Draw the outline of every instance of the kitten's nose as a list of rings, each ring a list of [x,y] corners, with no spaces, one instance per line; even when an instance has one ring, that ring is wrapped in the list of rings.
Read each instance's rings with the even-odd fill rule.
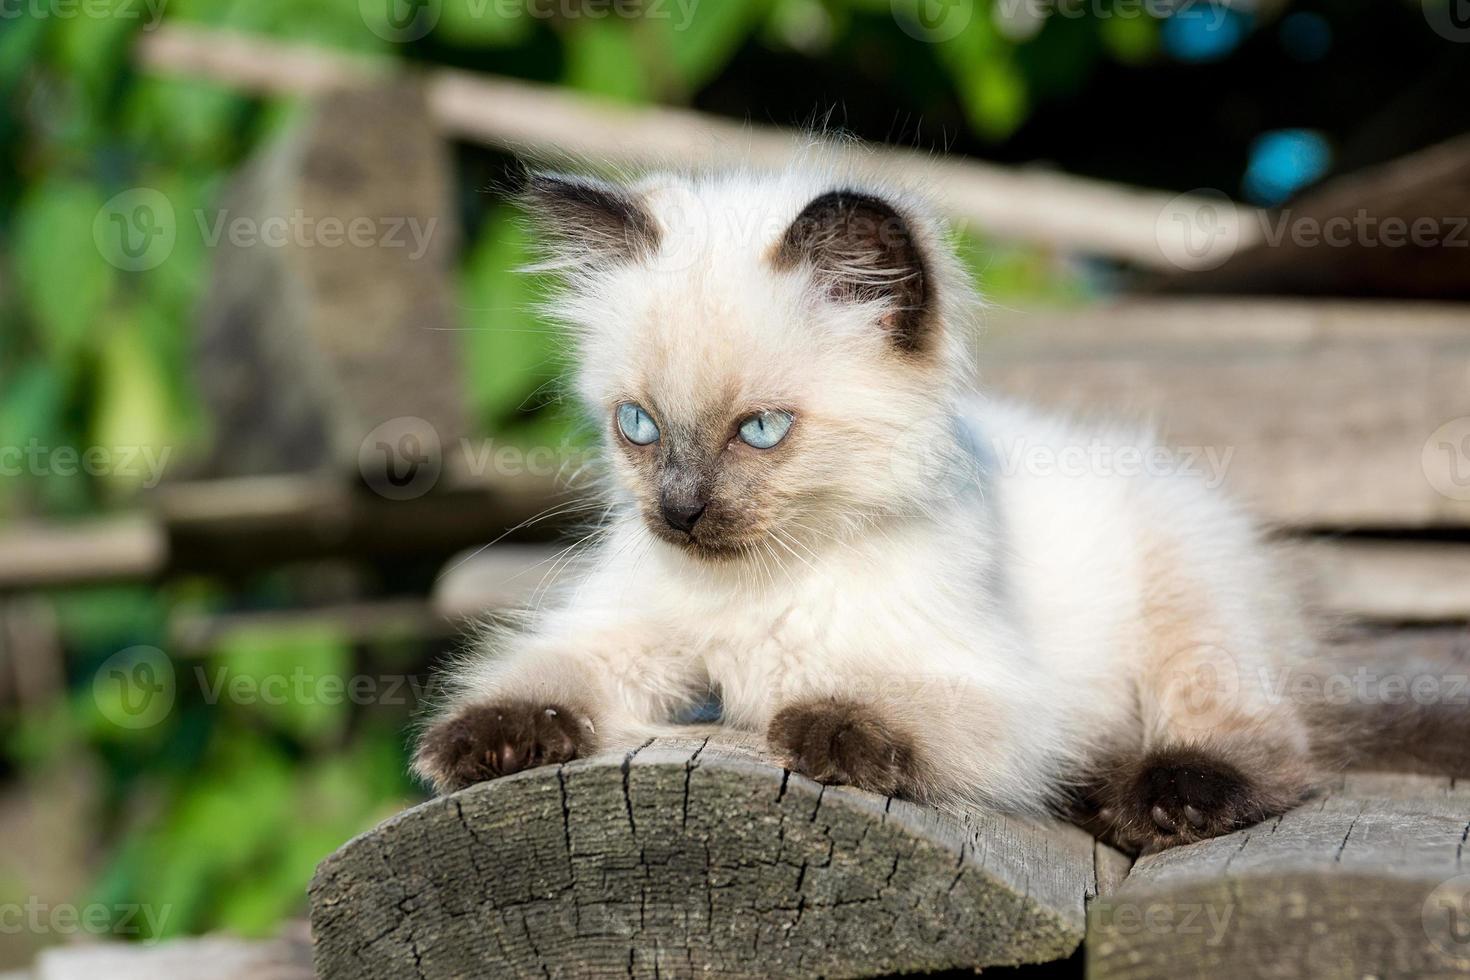
[[[707,501],[686,499],[682,500],[665,497],[660,502],[661,515],[668,525],[676,529],[687,533],[691,531],[705,513],[707,506]]]

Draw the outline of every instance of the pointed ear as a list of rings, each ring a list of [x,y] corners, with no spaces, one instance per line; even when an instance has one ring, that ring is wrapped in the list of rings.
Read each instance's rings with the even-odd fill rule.
[[[924,258],[910,224],[894,207],[878,197],[854,191],[832,191],[815,198],[798,215],[778,245],[774,260],[778,268],[792,268],[806,263],[835,299],[853,301],[887,300],[891,308],[881,321],[898,350],[913,354],[927,348],[933,332],[933,295]]]
[[[658,224],[636,194],[626,188],[592,178],[554,173],[533,173],[528,176],[521,196],[526,209],[552,238],[556,246],[579,258],[613,261],[635,261],[657,250],[660,236]]]

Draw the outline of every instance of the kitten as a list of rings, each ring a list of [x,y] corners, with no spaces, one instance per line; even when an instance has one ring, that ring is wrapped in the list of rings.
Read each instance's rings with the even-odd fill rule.
[[[1026,812],[1068,810],[1087,827],[1130,849],[1152,849],[1210,837],[1283,811],[1310,790],[1316,765],[1306,717],[1266,682],[1309,654],[1313,640],[1287,583],[1244,513],[1185,473],[1142,472],[1124,461],[1165,459],[1146,431],[1076,424],[975,395],[965,342],[976,300],[939,223],[917,199],[892,190],[796,171],[774,176],[653,176],[624,186],[549,173],[530,177],[526,197],[566,285],[553,307],[576,341],[575,390],[606,437],[609,519],[588,565],[555,607],[496,637],[454,673],[455,699],[420,738],[415,770],[441,791],[610,748],[631,748],[666,728],[711,690],[719,692],[726,727],[762,732],[787,766],[810,777],[946,806],[985,805]]]

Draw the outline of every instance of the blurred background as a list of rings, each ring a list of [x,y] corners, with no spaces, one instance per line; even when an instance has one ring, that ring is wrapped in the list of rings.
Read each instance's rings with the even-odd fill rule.
[[[405,773],[407,729],[429,691],[432,664],[459,643],[468,614],[533,597],[559,562],[587,445],[557,397],[561,344],[534,307],[546,283],[515,271],[530,254],[508,198],[520,159],[619,167],[769,157],[782,129],[818,126],[895,148],[885,162],[953,208],[958,245],[997,311],[1101,309],[1123,296],[1330,296],[1423,305],[1466,298],[1466,132],[1470,122],[1470,9],[1447,0],[546,0],[0,0],[0,841],[0,969],[23,966],[44,946],[94,939],[156,940],[212,932],[273,937],[301,918],[314,864],[345,840],[421,797]],[[1365,209],[1436,219],[1433,240],[1387,251],[1361,229],[1335,251],[1273,236],[1269,215],[1352,216]],[[1351,512],[1341,522],[1378,529],[1396,522]]]

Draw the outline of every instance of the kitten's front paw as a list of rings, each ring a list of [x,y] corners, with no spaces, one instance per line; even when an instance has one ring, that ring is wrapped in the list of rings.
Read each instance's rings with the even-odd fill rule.
[[[471,704],[431,727],[420,741],[414,767],[442,793],[451,792],[469,785],[543,765],[559,764],[586,753],[592,746],[592,725],[581,714],[558,704],[550,705],[521,699]]]
[[[909,739],[892,729],[871,706],[834,697],[800,702],[780,710],[768,728],[768,741],[790,768],[822,783],[847,784],[886,795],[915,794],[919,786],[915,752]]]

